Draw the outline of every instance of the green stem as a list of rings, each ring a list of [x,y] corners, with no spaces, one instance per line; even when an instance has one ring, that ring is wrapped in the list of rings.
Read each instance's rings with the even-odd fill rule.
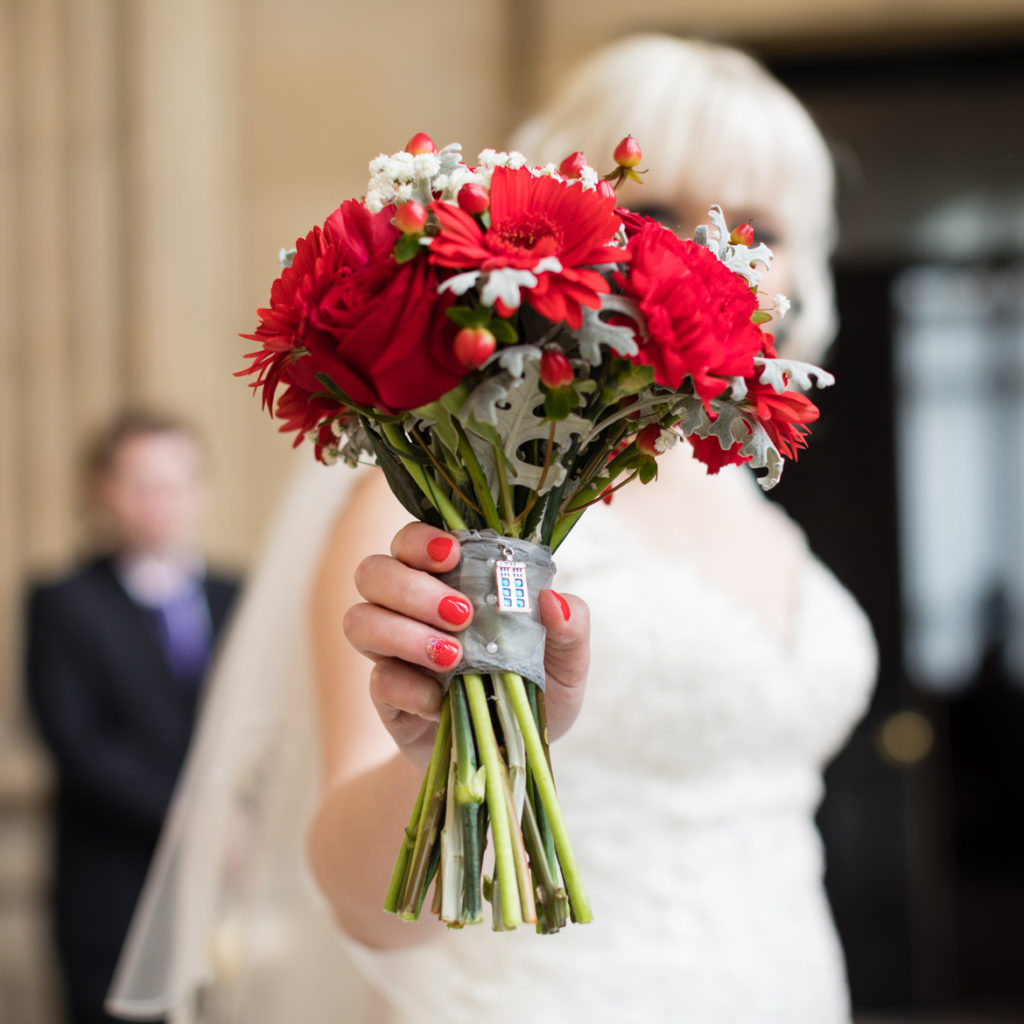
[[[406,870],[418,833],[418,827],[427,791],[428,773],[424,773],[417,798],[410,816],[409,822],[404,831],[402,843],[385,898],[384,908],[386,912],[397,914],[400,895],[402,891],[406,875]]]
[[[532,713],[522,677],[507,672],[504,677],[515,714],[523,734],[535,783],[550,824],[561,869],[574,919],[582,923],[592,920],[592,914],[558,800],[551,771],[546,758],[544,746]]]
[[[509,777],[505,774],[502,778],[502,786],[504,793],[506,809],[509,817],[513,851],[513,858],[523,921],[530,923],[537,923],[537,913],[532,884],[532,878],[523,835],[516,818],[517,811]]]
[[[480,755],[486,771],[485,785],[494,843],[496,893],[492,902],[500,906],[500,920],[503,928],[513,929],[523,922],[517,885],[510,827],[505,804],[504,788],[501,779],[503,767],[492,724],[483,679],[478,673],[464,675],[468,702]]]
[[[554,448],[556,421],[552,420],[549,429],[549,433],[542,468],[541,476],[531,496],[516,519],[517,524],[522,523],[538,500],[549,472]]]
[[[419,446],[424,452],[438,474],[448,485],[451,490],[466,506],[482,516],[483,512],[480,507],[463,493],[447,468],[441,462],[430,448],[428,442],[415,430],[414,435]]]
[[[531,802],[524,803],[523,830],[524,841],[539,892],[538,931],[547,934],[556,932],[566,924],[566,894],[558,885],[552,864],[549,860],[539,822]]]
[[[479,830],[480,805],[484,798],[485,772],[478,771],[471,724],[463,678],[457,675],[452,681],[449,689],[453,710],[453,725],[456,755],[455,801],[460,810],[460,818],[463,835],[463,894],[462,923],[476,923],[482,919],[481,902],[482,847]]]
[[[515,530],[515,511],[511,488],[504,470],[504,457],[499,447],[494,444],[495,465],[505,520],[505,524],[500,532],[506,533],[510,536],[518,536],[510,531]]]
[[[557,862],[552,835],[544,809],[536,795],[536,788],[531,777],[530,794],[530,804],[534,807],[536,820],[546,858],[552,874],[557,870]],[[550,758],[545,701],[543,692],[532,682],[527,681],[527,692],[533,714],[545,752],[547,762],[550,770]]]
[[[467,525],[448,497],[424,472],[422,465],[411,457],[412,450],[409,444],[396,425],[386,423],[381,425],[382,431],[411,478],[421,490],[442,517],[449,529],[468,529]]]
[[[417,920],[422,899],[422,891],[436,843],[439,822],[444,803],[444,798],[451,752],[451,714],[450,701],[446,698],[443,703],[431,758],[427,771],[424,800],[416,833],[416,841],[411,858],[408,873],[399,898],[399,915],[406,919]]]
[[[496,530],[499,534],[503,533],[501,519],[477,455],[463,430],[459,426],[459,451],[471,481],[476,496],[482,510],[484,519],[488,527]]]

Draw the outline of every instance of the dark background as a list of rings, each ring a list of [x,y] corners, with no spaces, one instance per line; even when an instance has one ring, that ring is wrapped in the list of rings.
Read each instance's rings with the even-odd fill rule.
[[[923,1010],[1024,1020],[1024,827],[1024,691],[1009,680],[997,657],[1005,634],[997,600],[993,601],[988,657],[954,697],[939,698],[911,682],[902,662],[895,412],[901,397],[893,378],[894,321],[891,289],[896,276],[922,259],[912,241],[916,224],[937,202],[966,189],[993,197],[1021,191],[1024,161],[1024,45],[818,58],[762,53],[762,57],[811,110],[836,153],[839,170],[840,243],[835,263],[841,330],[829,364],[839,383],[819,396],[822,415],[810,448],[772,493],[807,530],[812,547],[860,600],[872,620],[880,646],[881,672],[871,710],[826,775],[827,795],[819,816],[829,864],[827,886],[846,952],[855,1009],[861,1012]],[[901,763],[888,756],[880,732],[893,715],[910,710],[923,716],[935,740],[923,756]],[[969,262],[996,267],[1024,263],[1024,253],[1007,245],[973,256]]]

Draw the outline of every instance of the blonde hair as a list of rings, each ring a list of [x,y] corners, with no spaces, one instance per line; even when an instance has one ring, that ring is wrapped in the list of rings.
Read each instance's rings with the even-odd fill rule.
[[[707,200],[721,204],[730,223],[752,206],[773,214],[788,251],[794,308],[785,322],[784,354],[795,358],[820,359],[835,333],[836,318],[829,258],[834,242],[834,174],[830,154],[812,119],[796,98],[753,58],[737,50],[716,44],[652,34],[632,36],[597,51],[574,72],[543,110],[518,129],[511,144],[535,162],[559,161],[574,150],[582,150],[599,170],[610,164],[613,148],[625,134],[636,136],[644,152],[643,166],[650,168],[642,188],[643,204],[675,205]]]

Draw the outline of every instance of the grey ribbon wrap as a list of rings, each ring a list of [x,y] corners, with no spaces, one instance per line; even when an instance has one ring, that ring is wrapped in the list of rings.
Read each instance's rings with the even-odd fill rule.
[[[443,582],[465,595],[472,603],[474,610],[473,620],[467,629],[457,634],[463,649],[462,661],[448,673],[436,673],[444,688],[454,676],[469,673],[511,672],[531,681],[543,690],[545,685],[544,659],[545,631],[540,621],[537,599],[541,589],[550,589],[556,568],[549,547],[518,539],[503,537],[493,530],[452,532],[461,545],[461,560],[454,570],[438,575]],[[497,562],[511,560],[525,565],[529,607],[529,612],[504,611],[499,608],[496,573]]]

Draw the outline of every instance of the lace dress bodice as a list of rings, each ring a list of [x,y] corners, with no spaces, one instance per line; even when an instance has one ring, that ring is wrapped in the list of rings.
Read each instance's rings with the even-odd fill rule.
[[[793,610],[783,634],[771,628],[749,603],[708,579],[697,557],[664,554],[645,531],[629,531],[614,507],[591,509],[559,553],[557,587],[586,596],[593,615],[592,670],[585,706],[575,727],[552,749],[556,782],[594,912],[594,922],[545,938],[529,933],[454,932],[428,948],[367,956],[369,969],[385,980],[401,1022],[684,1022],[690,1024],[829,1024],[850,1019],[842,958],[822,888],[821,844],[811,818],[822,794],[821,770],[865,708],[874,674],[874,642],[864,615],[831,574],[802,548],[792,589]]]

